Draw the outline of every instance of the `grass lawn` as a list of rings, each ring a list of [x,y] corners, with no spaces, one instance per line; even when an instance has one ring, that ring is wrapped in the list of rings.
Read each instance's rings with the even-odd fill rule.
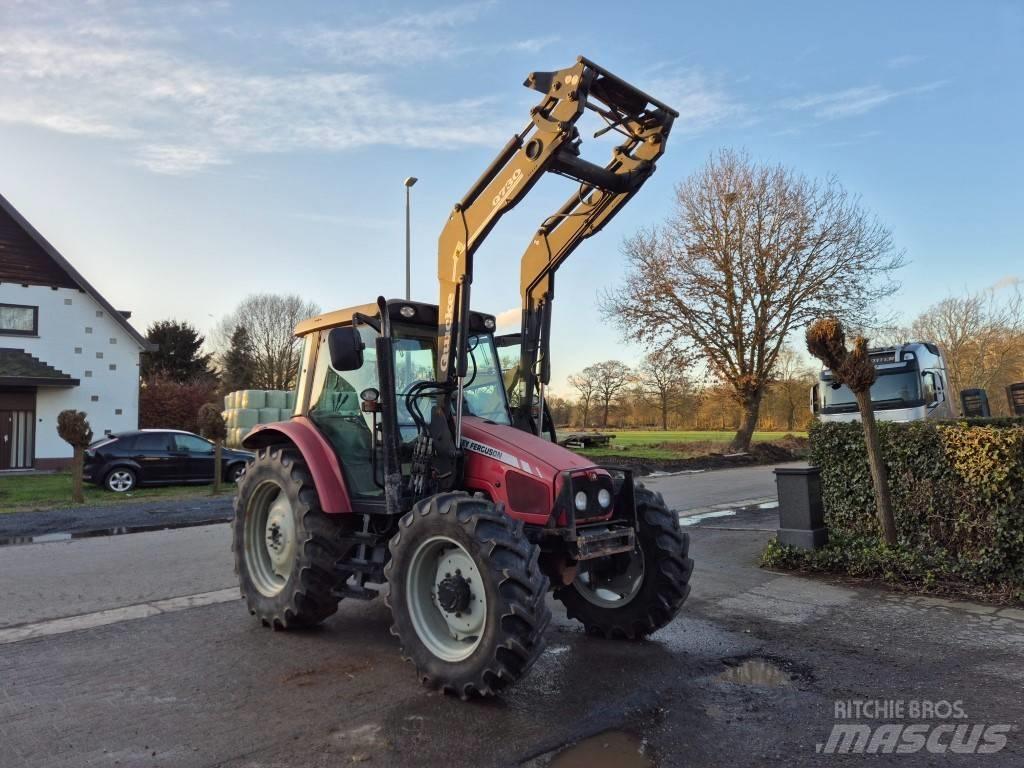
[[[0,514],[10,512],[71,507],[76,506],[71,501],[71,475],[67,472],[49,474],[19,475],[0,475]],[[108,505],[149,499],[170,498],[184,498],[210,495],[211,487],[207,485],[167,486],[140,488],[128,494],[117,494],[87,483],[84,486],[85,504],[90,505]],[[229,484],[222,484],[222,494],[232,492],[234,487]]]
[[[585,450],[586,456],[599,457],[627,456],[652,459],[678,459],[723,452],[736,433],[729,431],[678,431],[626,430],[609,429],[597,431],[607,432],[615,435],[609,448],[593,448]],[[806,437],[806,432],[755,432],[752,439],[756,442],[779,440],[789,434],[798,437]]]

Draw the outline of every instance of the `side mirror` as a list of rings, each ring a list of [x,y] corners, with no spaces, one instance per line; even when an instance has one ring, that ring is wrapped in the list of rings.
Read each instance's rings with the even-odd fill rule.
[[[344,327],[338,327],[330,330],[327,341],[330,355],[331,365],[336,371],[350,371],[360,369],[363,364],[363,350],[365,346],[357,329],[353,325]]]
[[[922,374],[922,378],[927,380],[930,382],[931,386],[927,394],[928,396],[926,400],[928,405],[933,405],[937,403],[939,399],[937,383],[937,378],[934,372],[930,371],[924,371]]]

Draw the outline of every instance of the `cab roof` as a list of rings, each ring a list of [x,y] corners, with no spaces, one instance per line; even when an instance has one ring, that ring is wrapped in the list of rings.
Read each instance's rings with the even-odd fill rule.
[[[318,330],[351,324],[355,315],[362,315],[373,318],[379,317],[379,308],[375,302],[332,311],[303,321],[296,326],[294,335],[303,336]],[[438,323],[438,310],[437,305],[399,299],[386,299],[389,316],[392,322],[436,327]],[[492,333],[495,328],[495,319],[493,315],[476,312],[470,312],[470,331],[476,333]]]

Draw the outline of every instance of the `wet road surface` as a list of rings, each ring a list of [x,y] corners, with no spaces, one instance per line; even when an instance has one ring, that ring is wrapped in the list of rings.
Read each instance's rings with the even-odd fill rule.
[[[600,641],[586,637],[555,603],[547,650],[526,679],[500,699],[468,703],[423,690],[399,656],[384,603],[347,601],[319,630],[275,634],[255,624],[238,598],[190,608],[182,605],[88,628],[0,644],[0,766],[23,766],[373,766],[711,766],[891,764],[1018,765],[1024,763],[1021,732],[1012,730],[1002,751],[986,756],[918,753],[874,757],[818,754],[835,722],[835,702],[864,699],[961,700],[967,723],[1020,725],[1023,720],[1021,657],[1024,646],[1024,612],[907,596],[769,572],[757,567],[758,554],[771,533],[774,511],[754,508],[731,516],[705,519],[690,527],[696,564],[691,597],[678,620],[643,643]],[[212,593],[234,585],[225,526],[0,549],[0,628],[196,593]]]

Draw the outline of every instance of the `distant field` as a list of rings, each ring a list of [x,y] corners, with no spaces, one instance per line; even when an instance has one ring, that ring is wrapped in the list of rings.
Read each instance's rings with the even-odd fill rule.
[[[678,431],[626,430],[609,429],[595,431],[611,433],[615,435],[609,448],[593,449],[585,450],[588,456],[605,456],[628,455],[641,458],[660,459],[686,458],[713,453],[722,453],[736,433],[725,431]],[[755,432],[752,439],[756,442],[779,440],[788,434],[797,437],[806,437],[807,432]]]

